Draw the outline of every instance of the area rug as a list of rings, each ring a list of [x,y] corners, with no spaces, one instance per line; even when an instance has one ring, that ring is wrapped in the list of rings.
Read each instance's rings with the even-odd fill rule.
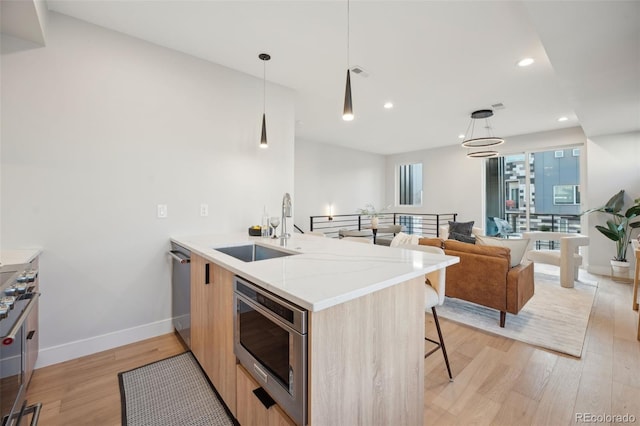
[[[120,386],[122,409],[122,426],[233,426],[234,422],[217,396],[191,352],[185,353],[118,374]]]
[[[575,282],[575,288],[564,288],[560,286],[559,269],[542,268],[536,265],[535,279],[535,294],[517,315],[507,314],[505,328],[499,327],[499,312],[495,310],[457,299],[447,298],[442,306],[437,308],[438,315],[447,319],[513,339],[576,357],[581,357],[584,340],[591,310],[597,289],[597,282],[594,277],[581,270],[580,280]]]

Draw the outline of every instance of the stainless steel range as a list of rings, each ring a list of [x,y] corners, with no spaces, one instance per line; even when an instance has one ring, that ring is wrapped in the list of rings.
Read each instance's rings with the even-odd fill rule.
[[[31,425],[37,424],[40,408],[40,404],[28,407],[26,401],[26,391],[34,366],[35,357],[31,356],[33,350],[37,351],[37,339],[36,330],[29,327],[31,315],[35,312],[40,294],[35,290],[36,270],[31,270],[31,264],[3,266],[0,270],[0,405],[2,425],[7,426],[18,425],[26,413],[33,413]]]

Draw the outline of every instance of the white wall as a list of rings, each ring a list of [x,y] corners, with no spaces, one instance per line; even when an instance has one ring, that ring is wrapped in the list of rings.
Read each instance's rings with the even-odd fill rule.
[[[397,170],[399,165],[411,163],[423,163],[423,206],[410,208],[404,206],[395,208],[397,210],[430,213],[457,213],[460,221],[473,221],[484,229],[485,208],[484,191],[485,183],[484,160],[466,158],[466,150],[457,145],[387,156],[386,169],[386,203],[395,203],[397,199]],[[504,145],[499,146],[499,153],[507,154],[573,145],[585,144],[585,138],[581,128],[570,128],[556,131],[545,132],[509,137]]]
[[[609,135],[589,138],[587,145],[587,162],[589,191],[587,197],[587,208],[599,207],[605,204],[607,200],[621,189],[625,189],[626,209],[634,199],[640,197],[640,132],[623,134]],[[587,216],[587,229],[591,239],[589,249],[589,261],[590,271],[604,274],[610,274],[609,261],[615,254],[615,243],[605,237],[593,227],[597,225],[603,225],[608,218],[604,214],[594,213]],[[631,263],[631,272],[635,263],[632,248],[627,250],[627,258]],[[632,236],[637,236],[639,231],[635,230]]]
[[[483,173],[483,162],[466,158],[463,150],[456,146],[452,146],[387,156],[386,167],[386,200],[388,204],[393,204],[395,211],[429,213],[437,214],[458,213],[458,221],[474,221],[481,224],[483,199],[482,192],[484,184],[480,177]],[[423,163],[423,205],[418,207],[397,206],[398,167],[403,164]]]
[[[271,84],[267,86],[269,150],[258,148],[262,103],[262,80],[229,69],[58,14],[50,14],[46,48],[20,50],[20,40],[3,37],[2,76],[2,221],[1,248],[42,247],[41,268],[41,366],[170,331],[170,263],[166,254],[171,236],[245,230],[260,221],[263,205],[276,212],[285,191],[293,193],[294,117],[293,91]],[[168,204],[168,219],[156,219],[156,204]],[[208,203],[210,216],[199,217],[200,203]]]
[[[311,215],[329,215],[329,205],[333,204],[333,214],[354,214],[358,208],[363,208],[368,202],[379,208],[384,207],[385,166],[385,156],[340,147],[333,145],[296,139],[295,148],[295,183],[296,199],[294,199],[295,223],[304,230],[309,230]]]

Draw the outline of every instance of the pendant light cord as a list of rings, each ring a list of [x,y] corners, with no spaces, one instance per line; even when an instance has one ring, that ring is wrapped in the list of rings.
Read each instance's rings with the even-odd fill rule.
[[[351,1],[347,0],[347,67],[349,70],[350,63],[349,59],[350,55],[349,56],[350,46],[350,2]]]
[[[485,121],[485,126],[487,130],[488,137],[493,137],[493,134],[491,125],[489,121],[489,118],[486,118]]]
[[[263,60],[263,114],[267,113],[266,112],[266,62],[267,61]]]

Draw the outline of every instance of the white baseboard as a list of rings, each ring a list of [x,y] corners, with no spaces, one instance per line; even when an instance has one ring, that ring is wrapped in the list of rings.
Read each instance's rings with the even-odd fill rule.
[[[40,368],[110,349],[172,332],[173,330],[172,319],[168,319],[159,321],[98,336],[40,349],[35,368]]]

